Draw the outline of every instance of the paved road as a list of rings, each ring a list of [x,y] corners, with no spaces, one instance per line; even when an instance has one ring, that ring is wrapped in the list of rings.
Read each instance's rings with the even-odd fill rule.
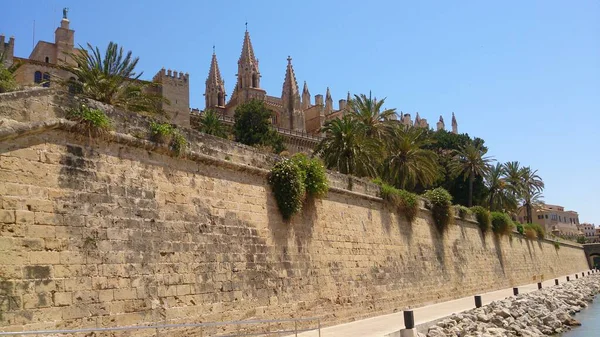
[[[399,312],[391,314],[384,315],[347,323],[324,328],[321,329],[321,337],[381,337],[399,330],[404,327],[403,312]],[[470,296],[444,302],[425,306],[413,309],[416,325],[434,321],[452,314],[468,310],[474,308],[474,297]],[[509,288],[481,294],[483,305],[488,304],[494,301],[513,296],[513,288]],[[519,286],[519,293],[525,293],[531,292],[537,290],[537,283]],[[318,332],[314,331],[297,334],[302,337],[318,337]],[[554,278],[543,282],[543,288],[555,286]],[[560,283],[566,282],[566,275],[558,278]],[[575,274],[570,274],[570,279],[575,279]],[[581,271],[577,274],[581,277]]]

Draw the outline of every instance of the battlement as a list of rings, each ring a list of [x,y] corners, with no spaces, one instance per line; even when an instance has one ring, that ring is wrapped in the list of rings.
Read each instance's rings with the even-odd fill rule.
[[[173,81],[175,80],[183,82],[188,82],[189,78],[189,73],[179,72],[175,70],[174,70],[162,68],[153,78],[153,81],[156,82],[161,83],[167,79]]]
[[[8,65],[12,64],[14,53],[14,43],[15,39],[11,36],[7,43],[6,40],[5,35],[1,34],[0,35],[0,54],[4,54],[4,61],[6,65]]]

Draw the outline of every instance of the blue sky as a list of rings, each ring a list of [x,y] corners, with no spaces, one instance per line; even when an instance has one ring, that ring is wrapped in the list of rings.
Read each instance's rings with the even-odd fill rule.
[[[300,84],[306,80],[313,97],[330,87],[335,102],[348,93],[372,93],[378,97],[387,97],[386,106],[414,115],[417,111],[433,125],[442,114],[448,125],[452,111],[456,113],[460,131],[485,139],[491,154],[499,161],[517,160],[538,170],[546,184],[545,201],[579,211],[580,220],[600,224],[600,180],[598,173],[600,162],[598,131],[600,106],[600,1],[567,1],[320,1],[312,0],[294,1],[123,1],[105,0],[101,2],[81,1],[0,1],[2,12],[0,32],[16,38],[16,56],[27,57],[31,51],[34,19],[36,40],[52,41],[64,7],[70,7],[71,26],[76,32],[76,43],[104,46],[112,39],[141,58],[139,66],[148,80],[162,67],[189,72],[191,84],[191,107],[204,108],[204,87],[214,43],[228,94],[235,83],[236,63],[240,54],[246,20],[262,75],[261,86],[272,95],[280,95],[288,56],[292,55],[296,76]]]

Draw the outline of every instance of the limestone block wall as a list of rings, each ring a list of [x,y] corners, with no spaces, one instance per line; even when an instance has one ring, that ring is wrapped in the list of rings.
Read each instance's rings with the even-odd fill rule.
[[[23,102],[41,100],[40,96],[0,100],[0,290],[1,330],[77,327],[99,327],[160,322],[202,322],[258,318],[323,317],[326,324],[357,319],[503,287],[519,285],[587,269],[586,258],[581,247],[564,245],[558,250],[549,242],[482,235],[474,222],[458,220],[443,236],[433,226],[429,211],[423,209],[412,225],[376,197],[376,186],[337,174],[329,174],[333,187],[325,199],[309,201],[290,223],[283,222],[266,181],[266,170],[274,159],[247,147],[191,132],[187,135],[194,141],[187,158],[177,159],[139,139],[115,135],[98,140],[61,128],[22,130],[42,115],[46,120],[60,116],[60,108],[28,113]],[[147,122],[109,110],[117,132],[140,127]],[[67,104],[68,99],[47,98]]]

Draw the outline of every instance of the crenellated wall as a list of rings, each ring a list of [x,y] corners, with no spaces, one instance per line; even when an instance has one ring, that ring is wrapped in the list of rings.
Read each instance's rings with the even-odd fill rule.
[[[474,222],[459,220],[442,236],[433,226],[429,211],[423,208],[412,225],[376,197],[376,186],[338,174],[330,174],[332,189],[324,199],[307,201],[302,212],[289,223],[283,223],[265,177],[275,158],[244,146],[194,132],[186,133],[193,143],[186,158],[172,158],[166,149],[143,139],[147,120],[104,107],[114,120],[115,132],[101,140],[73,131],[69,122],[58,120],[74,98],[53,95],[51,90],[0,95],[0,277],[0,308],[3,312],[0,327],[5,330],[72,327],[99,327],[159,322],[205,322],[255,318],[322,317],[327,325],[392,312],[405,308],[548,278],[588,269],[582,247],[567,244],[556,250],[551,242],[482,235]]]

